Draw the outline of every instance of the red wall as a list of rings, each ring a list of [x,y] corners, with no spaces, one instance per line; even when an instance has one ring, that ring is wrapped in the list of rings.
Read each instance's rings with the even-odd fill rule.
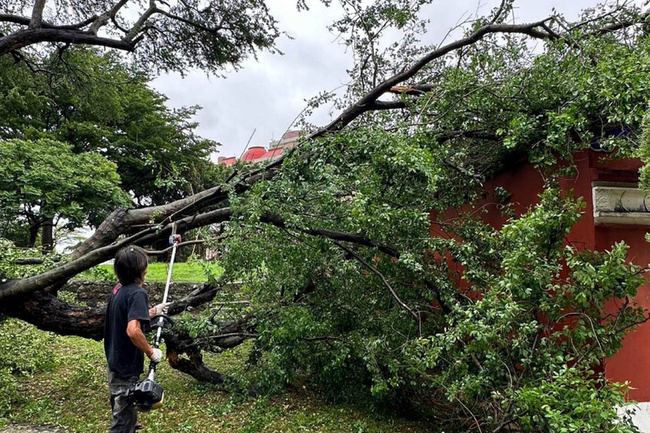
[[[609,379],[619,382],[630,382],[632,389],[629,394],[630,399],[640,401],[650,401],[650,323],[645,323],[626,336],[622,347],[617,354],[604,362],[606,375]],[[650,261],[650,245],[645,241],[646,227],[624,226],[597,226],[596,231],[596,249],[605,250],[615,243],[622,241],[629,245],[628,258],[634,263],[640,266],[646,266]],[[640,288],[636,298],[637,304],[646,309],[650,309],[650,285],[647,284]]]
[[[593,213],[592,182],[599,181],[634,183],[638,181],[638,170],[642,164],[637,160],[613,160],[602,153],[589,150],[580,152],[574,155],[574,163],[577,168],[577,175],[559,181],[564,191],[572,190],[575,197],[583,197],[586,207],[583,216],[566,238],[568,243],[579,249],[607,250],[616,242],[625,241],[630,247],[628,254],[630,260],[640,266],[646,266],[650,261],[650,246],[645,240],[645,234],[649,231],[650,227],[622,225],[595,226]],[[495,186],[502,187],[511,194],[508,204],[514,205],[515,214],[519,216],[538,202],[538,195],[543,189],[543,177],[531,164],[525,163],[485,183],[485,190],[489,197],[472,207],[477,211],[488,210],[483,216],[484,220],[498,229],[508,220],[500,211],[501,205],[494,195]],[[633,400],[642,401],[650,401],[650,322],[641,326],[627,336],[621,350],[614,356],[604,362],[606,376],[610,379],[619,382],[629,382],[632,387],[628,397]],[[636,300],[640,306],[650,309],[650,283],[640,288]],[[442,221],[456,217],[457,210],[450,210],[436,217]],[[449,236],[434,223],[431,229],[432,236]]]

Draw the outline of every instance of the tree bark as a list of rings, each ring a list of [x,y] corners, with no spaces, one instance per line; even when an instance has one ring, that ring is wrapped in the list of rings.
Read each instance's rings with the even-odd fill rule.
[[[211,369],[204,364],[201,352],[197,349],[188,349],[184,351],[178,351],[178,338],[175,336],[166,336],[165,339],[167,347],[167,352],[166,354],[167,360],[171,367],[191,376],[199,381],[210,383],[216,385],[224,385],[225,379],[223,375]],[[187,355],[186,359],[181,355]]]
[[[36,326],[40,329],[63,335],[73,335],[96,340],[100,340],[103,336],[103,329],[105,310],[104,306],[91,308],[74,305],[64,302],[52,294],[45,291],[39,291],[26,296],[13,299],[7,302],[0,303],[0,313],[23,320]]]
[[[46,255],[52,252],[54,247],[54,241],[53,230],[54,228],[53,217],[46,217],[43,223],[42,228],[42,254]]]
[[[38,237],[38,234],[40,230],[40,223],[36,223],[29,226],[29,238],[28,247],[32,249],[35,245]]]
[[[35,5],[32,12],[32,16],[29,24],[29,28],[40,28],[42,25],[43,17],[43,13],[45,6],[46,0],[36,0]]]
[[[11,280],[0,284],[0,299],[6,299],[23,296],[65,281],[82,271],[90,268],[114,257],[118,250],[131,244],[142,245],[147,245],[157,240],[168,238],[172,231],[172,224],[161,227],[153,227],[137,233],[119,242],[96,248],[58,267],[34,276],[16,280]],[[185,231],[230,219],[232,211],[228,208],[207,212],[197,215],[184,218],[175,222],[179,231]],[[113,239],[117,238],[128,225],[115,225],[116,234],[114,234]]]

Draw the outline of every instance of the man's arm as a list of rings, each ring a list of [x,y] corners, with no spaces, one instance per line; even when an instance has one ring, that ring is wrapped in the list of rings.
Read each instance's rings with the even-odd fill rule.
[[[149,344],[144,334],[141,329],[141,325],[139,320],[133,319],[128,322],[126,332],[128,336],[134,345],[139,349],[150,359],[153,354],[153,348]]]

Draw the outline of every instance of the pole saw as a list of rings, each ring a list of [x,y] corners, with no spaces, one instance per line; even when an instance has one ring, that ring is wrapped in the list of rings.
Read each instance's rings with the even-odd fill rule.
[[[137,382],[133,388],[128,391],[127,396],[134,405],[141,411],[147,411],[160,408],[164,400],[164,390],[155,380],[157,363],[150,361],[148,374],[144,380]],[[174,223],[172,233],[168,241],[172,247],[170,262],[162,303],[167,303],[168,294],[173,270],[177,246],[181,241],[181,236],[175,233],[176,227]],[[156,335],[152,346],[159,349],[163,328],[170,328],[174,325],[172,320],[167,314],[161,314],[151,318],[151,329],[157,328]]]

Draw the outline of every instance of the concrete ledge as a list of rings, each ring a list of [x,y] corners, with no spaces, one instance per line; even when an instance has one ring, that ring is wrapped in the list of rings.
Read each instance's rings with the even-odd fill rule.
[[[650,402],[639,402],[617,409],[620,419],[630,416],[634,425],[636,426],[641,433],[650,433]]]
[[[650,197],[646,197],[645,193],[633,184],[594,184],[592,188],[592,194],[595,224],[617,224],[650,226]]]

